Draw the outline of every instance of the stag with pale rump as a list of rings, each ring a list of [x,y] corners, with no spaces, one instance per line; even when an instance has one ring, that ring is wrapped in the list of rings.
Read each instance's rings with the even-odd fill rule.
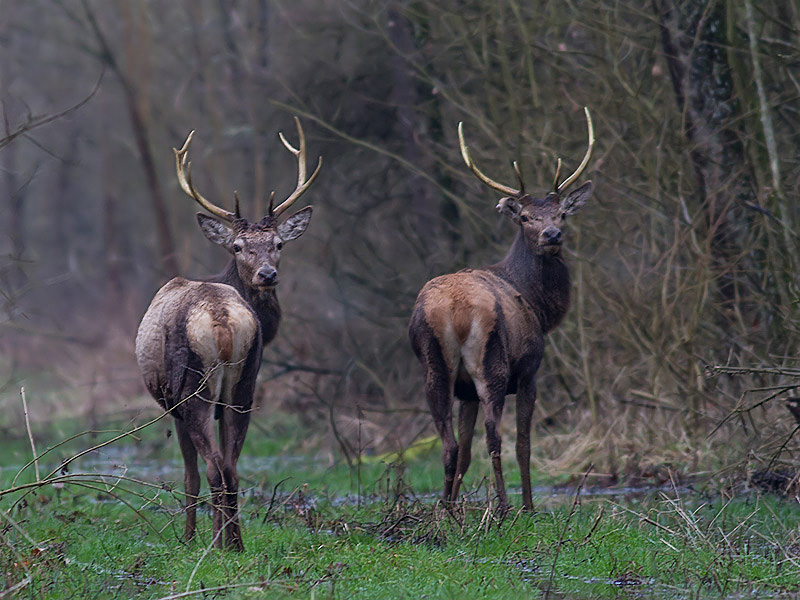
[[[274,208],[274,193],[270,196],[267,213],[260,221],[251,223],[240,215],[238,196],[234,192],[235,210],[230,212],[215,205],[198,193],[192,182],[188,150],[194,132],[190,133],[181,149],[175,151],[177,176],[182,189],[213,217],[198,212],[197,220],[206,238],[228,251],[232,257],[226,268],[217,275],[205,280],[171,279],[156,295],[141,322],[136,339],[137,360],[148,391],[163,408],[173,416],[185,467],[186,523],[184,536],[187,541],[194,536],[200,484],[197,457],[204,459],[211,495],[214,545],[242,551],[243,545],[238,517],[238,486],[237,463],[248,429],[255,385],[263,348],[276,334],[282,316],[275,289],[278,284],[278,267],[283,243],[297,238],[305,232],[312,214],[312,207],[306,207],[279,223],[279,217],[308,189],[320,171],[322,158],[311,176],[307,178],[305,137],[299,121],[295,118],[300,148],[294,148],[281,133],[280,140],[296,157],[298,164],[298,180],[296,188],[284,202]],[[219,422],[219,441],[215,438],[214,420]]]
[[[559,158],[552,191],[543,198],[535,198],[527,194],[519,167],[513,164],[521,188],[516,189],[499,183],[484,175],[474,164],[464,141],[462,123],[458,129],[461,153],[466,164],[478,179],[504,195],[497,204],[497,210],[517,224],[517,234],[506,256],[499,262],[483,269],[467,269],[432,279],[420,291],[410,320],[409,335],[412,347],[424,370],[426,399],[443,446],[444,484],[442,497],[445,502],[455,501],[471,459],[471,447],[479,406],[483,409],[488,449],[491,459],[499,509],[509,508],[501,464],[501,440],[498,430],[506,395],[516,393],[517,423],[516,458],[521,472],[523,507],[532,510],[530,475],[530,431],[536,395],[535,377],[543,356],[546,334],[560,323],[568,309],[570,294],[569,270],[562,254],[562,229],[566,218],[579,210],[592,194],[592,183],[587,182],[567,195],[567,190],[580,176],[589,162],[594,144],[593,128],[590,113],[586,110],[589,143],[584,158],[574,173],[559,184],[561,162]],[[453,396],[460,401],[458,416],[458,440],[455,436],[452,416]]]

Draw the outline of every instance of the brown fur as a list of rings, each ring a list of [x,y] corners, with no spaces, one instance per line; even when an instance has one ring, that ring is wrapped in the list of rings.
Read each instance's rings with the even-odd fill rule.
[[[216,323],[214,326],[214,336],[215,336],[218,349],[218,357],[221,362],[229,362],[232,360],[233,352],[233,335],[231,330],[226,324]]]

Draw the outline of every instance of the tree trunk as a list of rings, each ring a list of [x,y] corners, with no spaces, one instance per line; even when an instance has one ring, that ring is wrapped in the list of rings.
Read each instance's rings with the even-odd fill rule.
[[[71,210],[71,200],[75,194],[72,182],[76,169],[76,165],[79,161],[78,150],[79,129],[75,124],[71,124],[68,133],[68,143],[65,158],[61,160],[58,166],[57,185],[50,197],[51,235],[52,243],[51,254],[55,270],[59,272],[65,272],[69,269],[71,246],[69,241],[73,233],[75,218]]]
[[[247,101],[255,96],[248,92],[253,88],[256,65],[249,61],[237,42],[237,36],[242,36],[243,32],[237,31],[236,24],[232,16],[235,12],[245,10],[234,0],[218,0],[218,11],[221,23],[222,40],[226,50],[225,57],[228,71],[226,85],[232,92],[231,96],[235,110],[232,115],[235,122],[252,127],[255,134],[242,138],[241,150],[251,163],[252,173],[252,197],[243,199],[243,217],[259,220],[266,212],[267,185],[265,165],[267,161],[265,146],[260,135],[264,102],[255,103]],[[256,42],[258,48],[256,62],[260,63],[266,60],[266,38],[267,26],[268,12],[261,2],[258,8],[256,34],[259,38]]]
[[[417,54],[411,24],[404,14],[402,2],[396,0],[391,3],[388,12],[388,29],[391,42],[395,49],[391,65],[393,82],[392,101],[396,111],[395,133],[403,142],[403,154],[409,163],[426,172],[432,172],[434,166],[423,164],[424,159],[419,147],[418,138],[425,135],[422,119],[418,110],[419,99],[418,84],[413,74],[412,62]],[[411,173],[408,182],[409,204],[410,212],[416,220],[415,228],[422,250],[427,251],[436,245],[436,220],[438,216],[428,185],[417,173]]]
[[[21,262],[26,245],[25,234],[24,207],[26,191],[26,184],[21,184],[18,175],[18,168],[16,150],[13,144],[3,149],[3,157],[2,168],[4,175],[6,197],[8,198],[8,233],[11,244],[11,262],[7,275],[8,279],[6,283],[11,287],[9,291],[13,296],[13,291],[26,283],[27,278]]]
[[[178,273],[177,257],[175,252],[173,240],[168,221],[168,214],[151,149],[147,121],[142,109],[143,105],[134,86],[123,72],[88,3],[84,1],[84,8],[91,27],[100,48],[100,58],[117,76],[123,90],[130,121],[142,165],[145,172],[155,219],[156,230],[164,277],[172,277]],[[147,48],[139,50],[147,52]]]
[[[127,304],[123,280],[120,270],[120,245],[118,239],[121,230],[117,227],[116,209],[117,203],[114,190],[116,189],[113,167],[113,150],[110,146],[109,140],[104,137],[100,141],[102,153],[102,179],[101,183],[102,209],[103,257],[105,270],[105,314],[109,316],[127,316]],[[102,108],[105,123],[110,121],[107,106],[104,102]]]
[[[718,278],[718,291],[723,315],[730,319],[736,309],[736,299],[742,295],[741,280],[736,274],[742,253],[741,229],[744,225],[744,205],[753,198],[752,184],[742,145],[734,126],[739,110],[726,50],[726,3],[713,0],[657,0],[655,4],[660,24],[663,48],[676,95],[678,106],[682,113],[684,133],[690,145],[690,155],[695,174],[697,199],[703,210],[711,241],[711,251]]]

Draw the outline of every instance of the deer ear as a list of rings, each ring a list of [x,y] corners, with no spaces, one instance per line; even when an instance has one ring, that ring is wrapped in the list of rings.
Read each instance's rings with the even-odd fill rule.
[[[591,196],[593,190],[591,181],[587,181],[587,182],[570,193],[561,203],[562,209],[567,216],[570,216],[582,208]]]
[[[308,206],[292,215],[277,227],[277,232],[280,238],[284,241],[289,241],[300,237],[307,229],[312,213],[312,207]]]
[[[496,207],[500,213],[508,217],[513,221],[518,224],[520,223],[520,215],[522,208],[522,204],[515,199],[510,197],[505,197],[499,201]]]
[[[222,246],[230,251],[234,240],[233,230],[218,220],[202,213],[197,213],[197,220],[203,233],[207,239],[214,243]]]

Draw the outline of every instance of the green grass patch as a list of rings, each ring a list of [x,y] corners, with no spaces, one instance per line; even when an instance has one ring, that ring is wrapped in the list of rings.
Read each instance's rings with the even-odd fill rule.
[[[546,489],[535,498],[536,512],[496,515],[484,481],[489,472],[488,462],[476,456],[464,500],[447,510],[435,501],[442,477],[437,445],[401,456],[370,457],[352,466],[308,445],[299,423],[288,417],[260,422],[250,433],[242,460],[241,515],[246,551],[241,554],[211,549],[210,514],[203,508],[198,515],[198,536],[190,544],[182,543],[182,464],[175,440],[168,438],[169,421],[160,422],[71,463],[63,474],[58,469],[64,458],[132,427],[125,422],[100,435],[80,437],[57,447],[38,432],[40,448],[55,447],[41,459],[40,475],[57,471],[55,483],[7,493],[21,464],[30,459],[28,439],[4,442],[0,456],[0,594],[20,598],[544,598],[706,598],[733,597],[791,598],[800,593],[800,511],[795,500],[753,494],[729,499],[682,490],[657,491],[641,496],[577,494],[574,488]],[[34,478],[32,466],[17,477],[15,485],[31,484]],[[511,480],[514,461],[505,461]]]
[[[797,540],[800,517],[794,503],[775,498],[714,499],[704,502],[661,495],[629,501],[585,498],[575,507],[568,497],[530,514],[512,512],[503,518],[486,510],[485,504],[462,503],[448,511],[432,503],[389,497],[358,506],[315,496],[308,489],[278,502],[249,498],[242,509],[246,551],[241,554],[210,549],[210,516],[201,512],[199,536],[187,545],[179,540],[183,520],[175,497],[163,491],[146,498],[132,495],[127,506],[99,490],[73,490],[59,494],[42,493],[3,515],[4,548],[0,552],[4,589],[23,583],[16,598],[164,598],[192,591],[196,597],[257,598],[266,594],[279,598],[519,598],[542,597],[546,590],[573,598],[615,598],[627,589],[640,598],[728,597],[747,593],[747,597],[789,597],[800,590]]]

